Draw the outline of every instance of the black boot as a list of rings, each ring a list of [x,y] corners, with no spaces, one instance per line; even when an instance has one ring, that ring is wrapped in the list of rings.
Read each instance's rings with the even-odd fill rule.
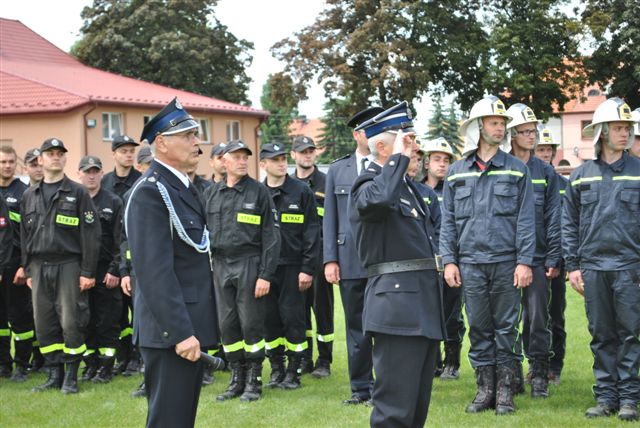
[[[322,359],[318,359],[316,363],[315,367],[311,375],[315,378],[319,379],[329,377],[331,373],[330,368],[330,361]]]
[[[461,344],[456,342],[445,342],[445,356],[443,373],[440,375],[440,379],[449,380],[456,380],[459,378],[460,354]]]
[[[146,396],[146,389],[144,381],[143,381],[136,390],[133,391],[130,395],[135,398],[142,397]]]
[[[65,364],[65,370],[63,383],[60,391],[64,394],[73,394],[78,393],[78,389],[77,378],[80,360],[79,360]]]
[[[44,391],[48,389],[60,389],[63,382],[64,368],[63,364],[57,364],[52,366],[47,367],[49,374],[47,380],[42,384],[33,388],[32,387],[32,392],[37,392]]]
[[[312,373],[314,369],[313,361],[312,358],[305,355],[299,358],[300,364],[300,374],[305,374]]]
[[[495,408],[495,386],[496,366],[483,366],[476,369],[476,374],[477,392],[475,397],[471,404],[466,409],[466,413],[476,413]]]
[[[245,388],[245,382],[246,370],[245,363],[240,361],[230,362],[231,374],[229,384],[225,392],[217,396],[217,401],[223,401],[241,396]]]
[[[285,376],[283,381],[279,384],[279,388],[287,390],[297,389],[301,386],[300,382],[301,370],[300,362],[301,356],[293,354],[288,357],[289,360]]]
[[[112,380],[113,376],[113,368],[115,361],[115,357],[107,357],[101,356],[99,360],[100,362],[100,366],[96,374],[92,379],[92,383],[108,383]]]
[[[512,384],[514,380],[516,370],[512,365],[506,364],[502,364],[497,368],[496,379],[497,377],[496,396],[496,415],[502,415],[515,412],[515,407],[513,397],[514,397]]]
[[[126,377],[134,375],[139,374],[142,365],[141,362],[141,358],[137,346],[132,346],[130,354],[128,363],[122,375]]]
[[[215,381],[214,373],[214,368],[209,364],[208,363],[204,363],[204,369],[203,373],[202,386],[207,386],[211,384]]]
[[[271,373],[270,380],[267,385],[267,387],[272,388],[276,387],[285,379],[285,374],[284,355],[277,355],[269,358],[270,363],[271,367]]]
[[[244,391],[240,397],[240,401],[244,401],[246,402],[258,400],[261,396],[262,390],[262,381],[261,377],[262,371],[262,362],[257,362],[253,361],[248,363],[248,367],[246,373],[246,378]]]
[[[548,381],[548,377],[549,365],[548,361],[535,361],[533,364],[532,376],[531,385],[531,394],[532,398],[546,398],[549,396]]]
[[[131,336],[127,335],[119,340],[116,350],[116,363],[114,367],[114,375],[123,374],[127,368],[132,350]]]
[[[88,355],[83,358],[85,365],[82,372],[81,379],[83,381],[88,381],[93,379],[97,372],[99,363],[98,357],[95,353],[91,353],[93,354]]]
[[[31,364],[30,371],[33,372],[45,371],[44,362],[45,364],[44,358],[42,355],[38,346],[33,346]]]
[[[522,361],[517,361],[513,363],[514,365],[514,377],[512,380],[512,394],[515,396],[524,393],[525,389],[524,384],[525,380],[523,372]]]
[[[15,368],[11,377],[11,381],[14,382],[25,382],[28,378],[28,368],[22,365],[16,364]]]

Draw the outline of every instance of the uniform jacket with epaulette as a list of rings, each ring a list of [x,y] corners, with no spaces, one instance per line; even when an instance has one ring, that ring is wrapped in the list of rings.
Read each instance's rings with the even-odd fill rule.
[[[116,175],[115,170],[104,175],[101,182],[101,188],[108,190],[114,193],[124,201],[124,194],[132,188],[135,183],[142,175],[138,170],[131,168],[129,173],[126,178],[121,178]]]
[[[108,266],[107,272],[115,276],[120,276],[120,245],[122,237],[122,229],[123,201],[115,194],[105,189],[101,188],[93,198],[94,204],[98,213],[101,225],[101,246],[99,258],[99,264]]]
[[[13,249],[11,257],[11,264],[21,264],[20,224],[22,218],[20,208],[21,201],[24,193],[29,187],[18,178],[15,178],[2,193],[2,197],[5,201],[7,207],[9,211],[9,218],[12,223],[13,237]]]

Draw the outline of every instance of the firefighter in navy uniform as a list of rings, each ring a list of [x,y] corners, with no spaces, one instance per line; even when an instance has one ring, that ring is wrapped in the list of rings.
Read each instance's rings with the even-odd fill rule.
[[[506,136],[506,125],[511,119],[506,113],[503,102],[494,96],[488,96],[473,105],[469,118],[461,125],[460,132],[465,138],[464,156],[450,167],[444,186],[440,248],[445,266],[444,278],[450,287],[462,287],[469,328],[470,350],[468,355],[477,377],[477,392],[473,401],[465,410],[471,414],[494,408],[497,415],[515,412],[512,389],[519,362],[518,351],[521,298],[521,290],[530,284],[535,245],[535,223],[533,191],[529,172],[525,164],[508,153],[511,147]]]
[[[90,319],[86,343],[88,348],[83,357],[86,365],[82,375],[82,380],[90,380],[96,383],[107,383],[111,381],[116,349],[120,332],[119,323],[122,306],[122,293],[119,286],[120,280],[120,244],[122,229],[123,204],[119,197],[113,193],[101,188],[100,184],[102,176],[102,164],[100,159],[94,156],[85,156],[80,160],[78,173],[80,181],[85,187],[91,196],[100,220],[102,233],[100,254],[98,261],[96,286],[89,290]]]
[[[35,392],[59,387],[63,393],[78,393],[77,374],[82,356],[86,350],[86,330],[89,320],[89,299],[87,291],[94,286],[100,245],[101,227],[97,212],[89,194],[84,188],[63,174],[67,150],[59,139],[51,138],[44,141],[40,149],[45,174],[42,182],[26,190],[21,205],[21,246],[23,263],[27,277],[27,285],[32,288],[36,331],[42,353],[49,368],[49,377],[45,383],[34,388]]]
[[[31,291],[26,285],[24,271],[21,260],[20,241],[20,228],[21,218],[20,203],[24,193],[28,187],[19,178],[14,177],[17,164],[17,154],[11,146],[0,146],[0,196],[5,202],[9,210],[9,219],[13,227],[13,249],[11,258],[0,283],[0,377],[11,377],[12,381],[21,382],[26,380],[31,358],[34,336],[34,327]],[[12,336],[13,334],[15,354],[12,360],[10,353]],[[12,367],[14,363],[15,367],[12,375]]]
[[[330,376],[330,366],[332,362],[332,357],[334,334],[334,307],[333,286],[326,279],[322,271],[314,275],[312,288],[306,292],[306,323],[308,348],[302,364],[302,373],[309,372],[316,378],[323,378]],[[324,207],[326,174],[320,171],[315,164],[317,153],[314,141],[310,137],[301,136],[295,138],[292,146],[291,155],[296,164],[296,170],[291,176],[307,183],[314,194],[318,216],[321,224],[324,216]],[[318,352],[318,357],[314,366],[313,361],[313,338],[311,314],[312,308],[316,322],[316,336]]]
[[[536,398],[545,398],[549,396],[548,381],[549,364],[551,355],[551,333],[549,319],[549,310],[551,291],[551,280],[558,276],[561,263],[560,210],[560,196],[558,188],[558,175],[551,166],[534,156],[538,130],[538,121],[532,109],[524,104],[518,103],[509,107],[507,113],[512,119],[507,126],[511,141],[513,155],[527,165],[533,185],[535,206],[536,244],[532,272],[533,277],[531,285],[523,290],[523,329],[522,340],[524,347],[524,354],[529,362],[529,377],[531,384],[531,397]],[[522,384],[522,372],[519,367],[517,384],[513,386],[517,393],[525,391]]]
[[[223,158],[227,173],[226,179],[210,187],[204,196],[213,255],[215,289],[223,348],[231,369],[231,377],[227,390],[218,396],[216,400],[223,401],[240,396],[240,401],[257,401],[262,395],[262,366],[265,356],[264,328],[266,305],[265,295],[269,293],[271,281],[274,281],[280,250],[280,238],[274,205],[267,188],[248,175],[248,159],[252,152],[243,141],[237,140],[227,143]]]
[[[444,337],[441,284],[439,280],[435,241],[436,237],[430,221],[429,209],[420,196],[416,187],[406,176],[412,154],[417,151],[408,104],[404,101],[359,126],[365,131],[374,160],[356,180],[351,191],[349,209],[349,217],[359,255],[368,273],[363,318],[364,333],[374,338],[373,359],[376,376],[372,397],[373,409],[370,422],[372,427],[422,427],[426,422],[439,343]]]
[[[559,385],[564,362],[566,346],[566,341],[565,318],[564,313],[567,305],[566,298],[566,271],[564,267],[564,261],[561,260],[558,276],[551,279],[551,296],[549,306],[550,327],[552,336],[551,341],[551,350],[552,354],[549,363],[549,369],[548,378],[550,383]],[[535,149],[535,153],[536,157],[552,166],[552,162],[556,155],[557,149],[559,142],[554,139],[551,130],[541,123],[538,127],[538,142]],[[562,205],[569,179],[560,174],[556,173],[558,180],[558,193],[560,196],[560,213],[562,210]]]
[[[281,246],[277,269],[268,294],[265,298],[267,306],[266,311],[265,334],[267,355],[270,361],[272,370],[269,387],[279,387],[283,389],[296,389],[300,387],[301,361],[308,346],[305,333],[306,320],[305,315],[306,308],[305,291],[311,287],[313,276],[317,274],[317,261],[320,250],[320,229],[314,197],[309,187],[287,175],[287,159],[285,146],[277,143],[269,143],[261,146],[260,155],[260,166],[266,173],[265,183],[273,200],[280,226]],[[284,358],[286,350],[288,362],[286,374],[284,368]]]
[[[596,108],[591,124],[583,129],[583,138],[593,138],[596,159],[587,161],[572,172],[565,196],[562,217],[562,234],[563,252],[571,286],[584,296],[589,331],[592,336],[591,347],[594,357],[593,371],[596,382],[593,390],[597,405],[585,411],[588,418],[612,415],[618,409],[618,419],[630,421],[638,419],[638,403],[640,399],[640,379],[638,373],[640,365],[640,235],[640,161],[624,151],[633,145],[633,121],[629,107],[621,98],[609,98]]]

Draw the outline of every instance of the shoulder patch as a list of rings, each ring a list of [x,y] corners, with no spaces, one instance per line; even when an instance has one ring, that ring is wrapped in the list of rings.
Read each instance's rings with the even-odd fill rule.
[[[352,156],[352,154],[348,154],[344,156],[336,159],[330,163],[334,163],[344,159],[346,159]]]

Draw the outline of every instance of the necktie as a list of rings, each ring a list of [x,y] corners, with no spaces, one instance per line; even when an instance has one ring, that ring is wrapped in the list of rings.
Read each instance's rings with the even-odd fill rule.
[[[366,166],[366,161],[367,163],[368,159],[367,157],[363,157],[361,160],[361,166],[360,173],[365,170]]]

